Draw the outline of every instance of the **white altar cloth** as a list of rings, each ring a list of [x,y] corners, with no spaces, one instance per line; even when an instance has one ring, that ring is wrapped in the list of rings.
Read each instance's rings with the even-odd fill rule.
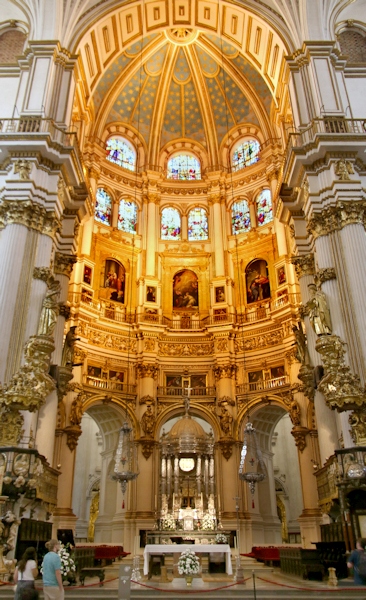
[[[144,553],[144,575],[148,575],[149,571],[150,555],[176,554],[180,554],[185,550],[189,549],[194,551],[197,554],[225,553],[226,574],[232,575],[231,551],[229,544],[149,544],[145,546]]]

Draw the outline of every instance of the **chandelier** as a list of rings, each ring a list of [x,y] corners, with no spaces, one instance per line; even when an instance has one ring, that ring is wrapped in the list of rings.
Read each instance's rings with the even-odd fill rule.
[[[255,427],[249,421],[244,428],[244,438],[239,469],[239,479],[248,482],[252,497],[252,508],[254,508],[254,501],[255,485],[265,479],[266,475],[265,470],[265,466],[263,461],[262,454],[258,446]]]
[[[132,429],[126,421],[125,421],[120,429],[118,443],[115,458],[115,463],[114,472],[112,476],[112,479],[120,482],[123,495],[125,494],[128,482],[135,480],[139,474],[137,458],[137,450],[135,445],[131,436]]]

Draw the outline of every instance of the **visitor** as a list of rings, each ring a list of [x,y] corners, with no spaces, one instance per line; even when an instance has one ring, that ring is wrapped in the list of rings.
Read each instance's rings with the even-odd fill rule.
[[[354,576],[354,583],[357,585],[366,585],[366,555],[365,551],[366,543],[366,539],[360,537],[356,542],[356,549],[352,551],[348,559],[347,564],[348,568],[353,568]]]
[[[34,547],[28,547],[25,551],[22,557],[16,567],[14,575],[14,582],[16,583],[15,600],[38,600],[39,596],[38,592],[35,588],[35,579],[38,574],[37,561],[37,555]]]
[[[46,547],[48,551],[44,558],[42,566],[44,600],[64,600],[64,591],[61,572],[61,560],[58,552],[60,548],[60,541],[53,539],[46,543]]]

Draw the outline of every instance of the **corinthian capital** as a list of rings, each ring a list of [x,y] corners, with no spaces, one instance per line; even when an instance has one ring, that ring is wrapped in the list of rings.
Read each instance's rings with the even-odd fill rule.
[[[70,278],[72,272],[73,266],[77,260],[75,256],[70,255],[66,255],[57,251],[55,254],[55,260],[54,269],[55,273],[65,275]]]
[[[312,252],[308,254],[303,256],[295,256],[291,258],[291,262],[295,267],[296,273],[299,278],[306,275],[314,275],[315,269],[314,256]]]
[[[316,282],[320,284],[320,285],[325,282],[331,280],[336,279],[336,273],[334,268],[324,268],[318,270],[314,278]]]
[[[214,369],[215,379],[218,380],[225,378],[235,378],[236,373],[237,369],[236,365],[228,364],[224,365],[220,365],[215,367]]]
[[[314,213],[310,219],[307,226],[307,230],[316,238],[320,236],[326,235],[352,224],[361,224],[366,225],[366,202],[362,201],[349,201],[347,202],[339,202],[334,206],[327,207],[320,212]]]
[[[159,369],[156,365],[152,364],[141,364],[143,363],[136,365],[136,370],[137,378],[142,378],[149,377],[154,379],[156,381],[157,377]]]
[[[44,207],[37,203],[29,200],[25,201],[16,201],[4,200],[0,205],[0,229],[4,228],[8,225],[15,224],[23,225],[29,229],[32,229],[49,236],[53,237],[61,228],[60,222],[53,211],[47,211]]]

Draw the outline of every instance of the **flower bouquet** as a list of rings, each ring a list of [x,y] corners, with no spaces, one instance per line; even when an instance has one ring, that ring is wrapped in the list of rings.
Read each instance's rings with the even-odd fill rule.
[[[60,541],[60,549],[58,553],[60,557],[61,561],[61,574],[63,580],[74,579],[72,577],[76,570],[75,562],[71,557],[69,550],[70,548],[68,543],[65,547]]]
[[[209,530],[211,531],[215,530],[215,519],[211,516],[209,514],[205,514],[202,520],[201,526],[202,530]]]
[[[183,551],[179,558],[178,563],[178,571],[180,575],[185,575],[187,584],[187,586],[191,586],[193,576],[199,573],[200,567],[199,559],[193,550],[189,549]]]
[[[218,533],[217,535],[216,533],[215,542],[217,544],[227,544],[227,537],[226,535],[222,533]]]
[[[161,521],[163,531],[164,530],[175,530],[176,528],[176,521],[173,516],[172,514],[167,514]]]

